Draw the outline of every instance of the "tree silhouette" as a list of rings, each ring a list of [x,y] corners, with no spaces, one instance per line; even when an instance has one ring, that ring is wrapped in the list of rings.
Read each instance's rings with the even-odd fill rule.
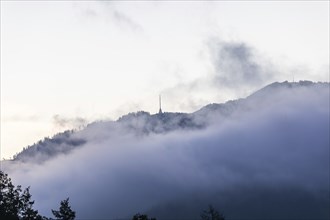
[[[0,171],[0,215],[1,219],[15,220],[21,219],[38,220],[43,218],[37,213],[39,212],[32,208],[34,201],[31,201],[31,195],[29,191],[29,187],[24,190],[23,193],[20,184],[16,188],[12,183],[11,178],[8,177],[8,174],[6,174],[2,171]]]
[[[32,197],[29,191],[30,187],[26,188],[20,198],[21,204],[21,209],[18,215],[22,217],[22,219],[33,220],[39,220],[43,219],[38,213],[38,211],[33,209],[32,207],[34,203],[34,201],[31,201],[31,197]]]
[[[69,198],[68,198],[60,202],[60,207],[59,211],[55,210],[52,210],[53,215],[57,218],[55,219],[66,220],[74,220],[75,216],[75,211],[73,211],[69,205]]]
[[[39,215],[37,210],[34,210],[33,207],[34,201],[31,200],[30,187],[27,188],[22,191],[20,184],[16,187],[12,184],[11,179],[3,171],[0,171],[0,219],[9,220],[53,220],[46,217]],[[60,206],[59,210],[51,210],[56,219],[61,220],[75,220],[75,211],[72,210],[69,204],[69,198],[68,198],[60,202]],[[216,210],[210,205],[209,205],[208,209],[203,211],[201,215],[201,220],[225,220],[225,217]],[[133,216],[132,220],[156,220],[156,218],[150,218],[145,214],[138,213]]]
[[[145,214],[142,214],[138,213],[134,215],[132,219],[133,220],[156,220],[156,218],[147,218],[149,217]]]
[[[211,206],[210,204],[208,209],[203,211],[201,215],[201,219],[204,220],[225,220],[225,219],[224,215],[221,214],[212,207],[212,204]]]
[[[16,188],[12,183],[11,178],[9,178],[7,174],[0,170],[0,219],[7,220],[52,220],[48,218],[40,215],[39,215],[37,210],[32,209],[34,203],[31,199],[32,195],[30,193],[30,187],[26,188],[23,192],[19,184]],[[61,206],[59,211],[52,210],[53,214],[55,215],[56,219],[69,220],[73,220],[75,217],[75,212],[73,212],[68,204],[69,197],[67,199],[61,202]]]

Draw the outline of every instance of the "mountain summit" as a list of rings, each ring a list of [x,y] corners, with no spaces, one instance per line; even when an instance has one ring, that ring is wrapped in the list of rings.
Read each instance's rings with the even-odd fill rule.
[[[272,106],[276,107],[276,103],[281,102],[284,97],[291,96],[295,99],[302,99],[299,92],[316,93],[320,93],[325,91],[329,91],[329,83],[314,83],[309,81],[290,82],[286,81],[281,83],[277,82],[268,85],[252,94],[246,98],[242,99],[228,101],[220,104],[215,103],[206,105],[197,111],[192,113],[162,112],[155,114],[150,114],[149,112],[141,111],[134,113],[130,113],[121,117],[116,121],[100,121],[89,124],[84,129],[77,131],[69,130],[55,135],[51,138],[45,138],[32,145],[25,148],[14,156],[14,161],[18,161],[41,162],[60,154],[66,154],[75,149],[81,147],[88,142],[89,137],[84,136],[87,133],[96,133],[92,130],[98,131],[93,138],[95,139],[102,134],[110,138],[114,133],[121,132],[126,135],[129,134],[141,136],[151,134],[159,134],[171,132],[179,130],[197,130],[205,128],[215,123],[223,123],[228,119],[241,117],[251,111],[255,111]]]

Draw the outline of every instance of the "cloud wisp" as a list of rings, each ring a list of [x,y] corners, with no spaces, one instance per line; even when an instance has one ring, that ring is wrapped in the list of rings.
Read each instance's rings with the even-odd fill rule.
[[[273,90],[264,90],[262,94],[257,94],[245,99],[236,113],[224,121],[215,120],[208,128],[197,130],[179,130],[167,133],[142,135],[136,135],[124,126],[117,126],[113,123],[98,123],[76,133],[74,137],[85,139],[84,145],[72,151],[68,154],[60,155],[45,162],[41,166],[34,163],[8,164],[4,166],[16,182],[30,187],[36,207],[42,214],[50,215],[49,210],[57,206],[58,201],[68,196],[79,219],[104,219],[129,218],[137,212],[145,212],[160,219],[199,219],[199,212],[211,203],[225,214],[228,219],[259,219],[263,218],[274,219],[308,219],[312,218],[329,219],[329,85],[324,86],[300,87],[288,89],[284,87]],[[143,124],[143,120],[135,122]]]
[[[79,8],[81,15],[86,17],[90,19],[91,18],[93,19],[98,18],[104,20],[105,22],[109,22],[114,24],[120,28],[129,30],[130,31],[138,32],[143,31],[143,27],[137,22],[132,18],[126,14],[117,7],[117,3],[113,2],[104,1],[101,1],[97,2],[93,2],[74,4],[75,6]]]
[[[246,85],[253,86],[263,84],[266,79],[270,80],[270,71],[265,69],[264,64],[256,54],[255,50],[244,43],[236,42],[221,42],[215,40],[210,42],[209,46],[215,73],[215,81],[221,85],[226,85],[230,87],[235,87],[239,85]]]
[[[180,109],[197,109],[202,104],[206,104],[213,100],[219,100],[223,101],[229,98],[236,99],[240,97],[244,97],[263,86],[276,80],[283,78],[283,74],[280,74],[276,66],[269,58],[261,56],[260,52],[249,44],[238,41],[224,41],[219,38],[209,38],[204,45],[202,55],[203,59],[207,60],[204,75],[191,81],[182,81],[172,87],[166,89],[162,92],[170,99],[175,101],[177,97],[186,96],[186,99],[176,101],[180,104]],[[211,100],[206,100],[211,98]]]
[[[64,117],[57,114],[55,115],[54,115],[52,119],[53,119],[53,123],[55,127],[64,128],[81,128],[85,126],[88,123],[87,120],[81,117],[70,118],[68,117]]]

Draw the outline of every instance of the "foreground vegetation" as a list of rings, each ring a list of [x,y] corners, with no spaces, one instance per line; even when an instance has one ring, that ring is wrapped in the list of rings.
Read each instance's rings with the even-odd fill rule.
[[[48,220],[53,219],[40,215],[33,207],[34,202],[35,201],[31,200],[30,187],[23,190],[19,184],[16,188],[12,183],[11,178],[8,177],[8,174],[6,174],[2,171],[0,171],[0,219],[13,220]],[[71,220],[75,219],[75,211],[72,210],[69,204],[69,198],[61,201],[59,210],[51,210],[55,218],[56,219]]]
[[[0,170],[0,219],[11,220],[51,220],[54,218],[50,218],[40,215],[33,207],[34,202],[31,198],[32,196],[30,193],[30,187],[26,187],[23,191],[21,186],[19,185],[15,187],[12,183],[11,178],[9,178],[7,174]],[[59,210],[51,210],[55,218],[61,220],[74,220],[77,214],[71,208],[69,204],[69,198],[68,198],[60,202]],[[210,205],[207,210],[204,210],[201,215],[201,220],[225,220],[224,216],[217,211]],[[132,218],[132,220],[158,220],[155,218],[150,218],[145,214],[136,213]]]

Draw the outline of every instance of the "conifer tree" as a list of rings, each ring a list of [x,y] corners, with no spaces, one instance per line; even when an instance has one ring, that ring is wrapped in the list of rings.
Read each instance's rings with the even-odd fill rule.
[[[21,187],[19,184],[16,188],[12,183],[11,178],[9,178],[7,174],[0,170],[0,219],[9,220],[47,220],[49,219],[38,214],[38,211],[33,209],[34,201],[31,200],[32,195],[30,193],[30,187],[26,188],[23,192]]]
[[[156,220],[156,218],[147,218],[149,217],[145,214],[142,214],[138,213],[134,215],[132,219],[133,220]]]
[[[218,211],[214,209],[212,205],[209,205],[209,206],[208,210],[204,210],[202,214],[201,215],[201,219],[204,220],[225,220],[225,219],[224,215],[220,214]]]
[[[3,216],[5,220],[6,219],[19,219],[18,213],[20,209],[20,204],[21,204],[20,200],[21,186],[17,186],[15,189],[15,187],[12,183],[10,177],[9,179],[8,175],[1,171],[0,172],[0,216]]]
[[[58,211],[56,210],[52,210],[53,215],[57,218],[55,219],[66,220],[74,220],[75,218],[75,211],[72,210],[69,204],[69,198],[65,199],[66,200],[61,201],[60,205],[60,209]]]
[[[21,209],[19,214],[23,220],[38,220],[42,219],[37,210],[34,210],[32,207],[34,203],[34,201],[31,201],[31,197],[32,197],[29,191],[30,187],[29,187],[27,188],[26,188],[20,198],[21,204]]]

